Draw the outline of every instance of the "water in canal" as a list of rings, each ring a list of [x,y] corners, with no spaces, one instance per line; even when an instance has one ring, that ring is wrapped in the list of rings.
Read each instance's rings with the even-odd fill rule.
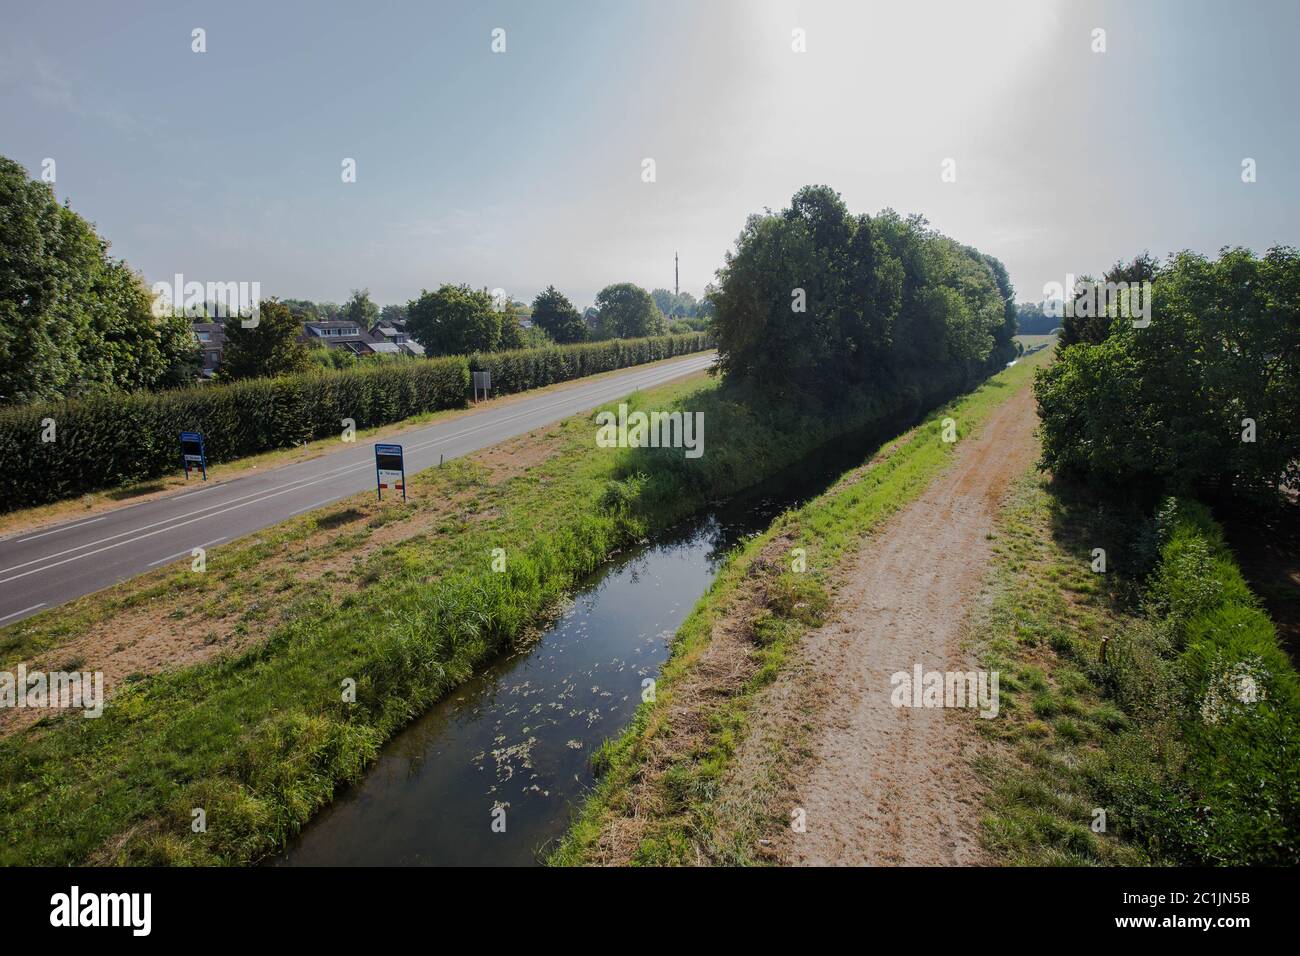
[[[535,863],[563,832],[594,778],[587,761],[593,749],[625,728],[640,702],[644,679],[657,676],[675,631],[714,578],[727,551],[747,536],[765,530],[776,515],[823,490],[843,471],[862,461],[885,436],[861,434],[842,440],[756,488],[645,544],[618,554],[579,588],[570,607],[530,646],[503,656],[393,738],[359,784],[341,790],[334,802],[318,814],[275,863],[279,865],[518,865]]]

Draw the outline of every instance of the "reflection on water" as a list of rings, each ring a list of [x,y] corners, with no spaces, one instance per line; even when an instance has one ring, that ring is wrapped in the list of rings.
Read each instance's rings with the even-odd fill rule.
[[[593,777],[587,763],[592,749],[624,729],[640,702],[644,680],[656,676],[678,626],[710,584],[725,553],[746,536],[765,529],[776,514],[814,494],[876,446],[875,435],[843,441],[749,493],[650,543],[617,555],[577,592],[572,605],[532,645],[504,656],[393,738],[361,782],[342,791],[275,863],[285,865],[515,865],[533,863],[547,843],[561,836]]]

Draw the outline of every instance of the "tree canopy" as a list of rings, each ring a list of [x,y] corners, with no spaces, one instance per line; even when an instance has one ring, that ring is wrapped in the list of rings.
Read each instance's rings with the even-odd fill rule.
[[[551,285],[537,295],[532,304],[532,320],[535,325],[545,331],[550,338],[557,343],[564,344],[581,341],[587,337],[587,327],[581,315],[569,299]]]
[[[889,390],[917,382],[944,380],[966,383],[1013,357],[1016,314],[1013,289],[1000,262],[930,230],[922,217],[903,218],[889,209],[874,218],[850,214],[838,194],[827,186],[807,186],[796,193],[788,209],[751,216],[719,273],[717,288],[710,293],[721,368],[730,380],[759,382],[773,396],[803,392],[829,398],[846,389]]]
[[[503,314],[495,309],[491,295],[486,290],[475,290],[466,285],[444,284],[434,291],[423,290],[418,298],[408,303],[408,333],[432,355],[466,354],[497,349],[502,336]]]
[[[1061,327],[1060,344],[1063,347],[1081,342],[1099,343],[1109,335],[1111,315],[1107,308],[1094,308],[1090,302],[1085,309],[1085,300],[1092,295],[1091,288],[1097,281],[1091,275],[1083,275],[1077,280],[1070,310],[1057,321]],[[1103,276],[1101,284],[1137,284],[1155,280],[1159,270],[1159,262],[1148,252],[1144,252],[1129,262],[1117,261]]]
[[[386,322],[405,322],[408,316],[408,309],[406,304],[391,304],[383,306],[380,310],[380,320]]]
[[[1114,308],[1076,328],[1073,344],[1064,343],[1054,365],[1040,372],[1035,385],[1042,423],[1044,466],[1059,474],[1072,475],[1125,494],[1143,486],[1173,493],[1238,486],[1300,488],[1300,430],[1295,427],[1300,400],[1300,256],[1293,247],[1274,247],[1260,259],[1244,248],[1223,249],[1216,261],[1191,252],[1179,253],[1157,269],[1139,256],[1126,275],[1154,275],[1149,325],[1138,327]]]
[[[340,319],[353,322],[362,329],[371,329],[380,317],[380,311],[378,307],[371,299],[368,289],[353,289],[349,299],[342,307],[339,314]]]
[[[0,404],[63,398],[112,389],[164,388],[191,380],[197,373],[200,350],[184,316],[153,314],[151,295],[142,278],[121,260],[108,256],[109,243],[96,234],[94,227],[66,206],[59,206],[49,185],[29,179],[22,165],[0,156]]]
[[[689,292],[674,293],[666,289],[657,288],[651,291],[651,296],[660,312],[667,318],[695,318],[697,314],[697,302],[693,295]]]
[[[218,377],[225,381],[291,374],[307,370],[311,366],[306,345],[300,341],[301,321],[286,304],[273,299],[261,303],[256,325],[244,327],[244,319],[238,316],[229,316],[224,323],[225,344]]]
[[[666,334],[667,326],[663,316],[646,290],[632,283],[619,283],[606,286],[597,294],[595,305],[598,311],[597,331],[600,338],[629,338]]]

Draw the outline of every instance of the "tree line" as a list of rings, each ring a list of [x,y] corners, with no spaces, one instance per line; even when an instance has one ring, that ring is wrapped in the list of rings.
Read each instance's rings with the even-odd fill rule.
[[[161,389],[191,383],[199,372],[199,350],[188,321],[181,316],[155,317],[152,312],[152,296],[142,277],[122,260],[109,255],[109,243],[98,235],[91,224],[57,200],[48,184],[30,179],[22,165],[0,155],[0,404],[23,403],[103,390]]]
[[[153,295],[140,274],[109,254],[109,242],[98,235],[93,225],[57,201],[49,184],[30,179],[21,165],[0,155],[0,405],[24,404],[115,391],[161,390],[186,386],[198,379],[201,351],[188,318],[178,309],[156,313]],[[226,315],[219,378],[228,381],[299,373],[316,367],[339,368],[356,364],[357,358],[345,350],[311,347],[300,339],[304,321],[348,321],[367,331],[380,322],[399,322],[429,356],[461,355],[706,330],[708,308],[688,293],[649,292],[632,283],[615,283],[600,290],[593,308],[582,313],[552,285],[537,295],[530,306],[517,300],[496,300],[489,291],[448,282],[405,303],[377,306],[366,289],[355,289],[344,304],[273,298],[259,303],[257,324],[246,327],[242,315]],[[365,356],[364,362],[399,357]],[[211,303],[203,314],[218,314]]]
[[[226,352],[219,377],[229,380],[299,372],[315,363],[335,368],[353,365],[356,357],[338,350],[309,347],[297,340],[302,321],[350,321],[367,330],[383,320],[404,322],[404,331],[432,357],[494,352],[702,331],[708,321],[698,318],[669,323],[648,292],[632,283],[616,283],[601,290],[589,315],[582,314],[565,295],[551,285],[537,295],[529,308],[524,302],[495,297],[489,290],[445,282],[433,291],[426,289],[404,305],[380,308],[372,302],[367,289],[356,290],[342,307],[296,299],[262,303],[258,325],[247,329],[237,316],[225,320]]]

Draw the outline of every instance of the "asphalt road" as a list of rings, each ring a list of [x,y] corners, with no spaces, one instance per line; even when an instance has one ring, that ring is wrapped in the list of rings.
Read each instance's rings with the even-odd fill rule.
[[[284,520],[376,486],[373,441],[357,442],[315,459],[216,483],[85,518],[16,534],[0,541],[0,626],[10,623],[174,561],[190,560],[193,547],[210,549]],[[595,407],[617,398],[709,367],[714,354],[705,352],[647,368],[633,367],[594,381],[578,381],[553,391],[404,433],[390,440],[403,445],[407,475],[469,453]]]

